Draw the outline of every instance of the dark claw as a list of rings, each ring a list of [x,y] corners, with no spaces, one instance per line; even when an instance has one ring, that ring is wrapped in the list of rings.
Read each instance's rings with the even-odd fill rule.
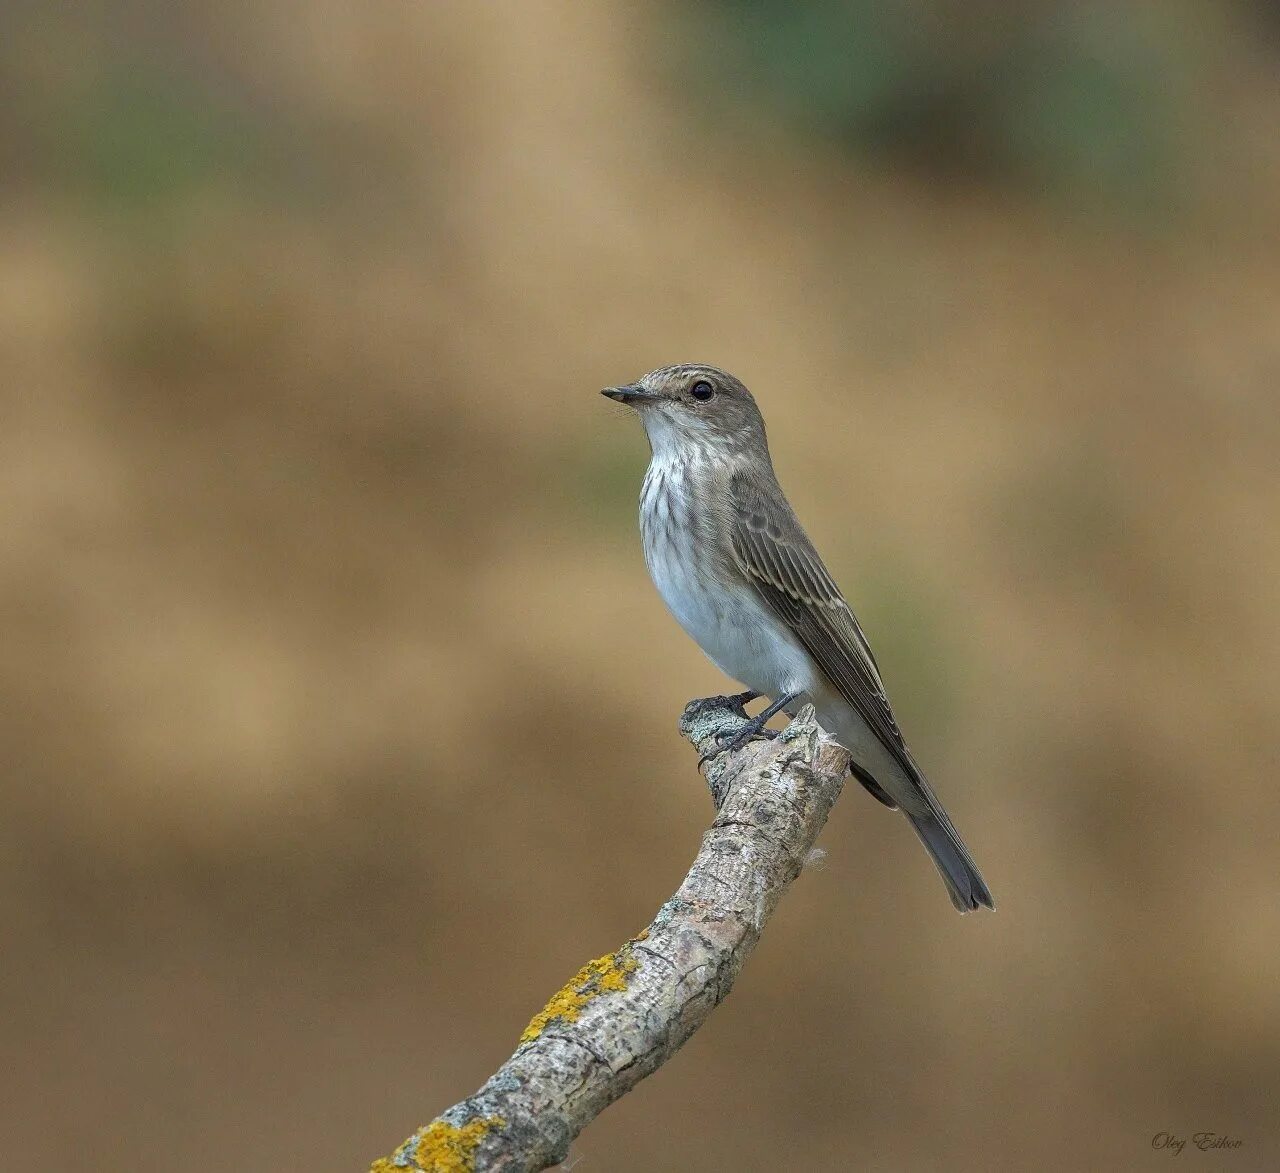
[[[743,747],[752,740],[757,738],[774,739],[780,735],[780,731],[767,728],[764,722],[753,719],[739,729],[736,733],[730,734],[726,733],[718,734],[717,739],[721,744],[720,752],[732,752]]]
[[[718,747],[704,754],[699,758],[698,767],[724,753],[732,753],[746,745],[755,738],[762,737],[770,740],[779,736],[779,731],[766,728],[768,718],[766,715],[763,720],[759,717],[753,718],[734,732],[717,734]]]
[[[725,741],[722,734],[716,738],[721,743],[719,748],[701,756],[698,764],[700,768],[706,761],[725,752],[731,752],[740,748],[754,738],[762,736],[772,738],[777,736],[777,732],[765,729],[767,722],[776,714],[798,699],[801,693],[791,693],[777,699],[745,724]],[[729,699],[745,703],[745,699],[754,699],[759,694],[748,692]]]

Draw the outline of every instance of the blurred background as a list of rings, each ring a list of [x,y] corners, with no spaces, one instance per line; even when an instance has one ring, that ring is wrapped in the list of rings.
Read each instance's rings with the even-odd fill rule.
[[[1280,10],[1272,3],[926,0],[450,3],[106,2],[69,7],[10,0],[0,21],[0,727],[1,1137],[9,1168],[170,1169],[175,1151],[224,1169],[362,1170],[504,1061],[528,1019],[576,968],[637,932],[681,880],[712,811],[676,721],[685,700],[729,688],[664,612],[642,564],[634,506],[648,451],[637,423],[596,391],[670,361],[714,361],[742,377],[762,402],[782,482],[871,633],[902,724],[997,893],[998,913],[959,919],[906,825],[851,786],[824,832],[825,866],[800,878],[725,1006],[670,1064],[607,1112],[574,1146],[575,1169],[592,1170],[1124,1170],[1166,1165],[1155,1134],[1227,1133],[1240,1149],[1181,1155],[1198,1168],[1280,1168],[1280,812],[1276,800],[1280,547]]]

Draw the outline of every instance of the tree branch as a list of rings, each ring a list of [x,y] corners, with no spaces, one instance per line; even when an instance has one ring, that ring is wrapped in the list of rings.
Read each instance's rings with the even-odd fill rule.
[[[645,930],[616,951],[586,964],[528,1025],[514,1054],[478,1091],[415,1132],[393,1155],[373,1163],[371,1173],[541,1170],[565,1160],[574,1137],[605,1108],[670,1058],[726,996],[782,894],[801,870],[842,786],[848,763],[846,752],[818,728],[812,707],[807,705],[776,740],[754,740],[735,752],[710,759],[702,768],[718,812],[682,885]],[[716,735],[735,733],[747,718],[734,698],[718,697],[692,702],[681,717],[680,730],[701,754],[717,749]]]

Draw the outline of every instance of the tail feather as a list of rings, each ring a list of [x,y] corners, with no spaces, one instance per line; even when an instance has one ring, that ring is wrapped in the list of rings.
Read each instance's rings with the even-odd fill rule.
[[[907,813],[908,819],[932,858],[945,883],[954,906],[962,913],[974,910],[981,906],[994,909],[994,900],[974,861],[939,803],[930,793],[929,812],[921,814]]]

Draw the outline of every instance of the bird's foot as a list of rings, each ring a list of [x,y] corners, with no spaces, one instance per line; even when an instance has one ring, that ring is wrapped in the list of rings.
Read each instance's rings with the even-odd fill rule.
[[[766,712],[751,719],[734,731],[717,734],[715,738],[718,746],[699,757],[698,768],[722,754],[735,752],[754,739],[762,737],[770,740],[779,736],[779,731],[766,728],[767,722],[772,715]]]
[[[726,710],[736,714],[743,720],[749,719],[744,706],[764,694],[753,691],[747,691],[742,693],[729,695],[718,695],[689,701],[682,719],[682,724],[694,720],[703,713],[722,713]]]

